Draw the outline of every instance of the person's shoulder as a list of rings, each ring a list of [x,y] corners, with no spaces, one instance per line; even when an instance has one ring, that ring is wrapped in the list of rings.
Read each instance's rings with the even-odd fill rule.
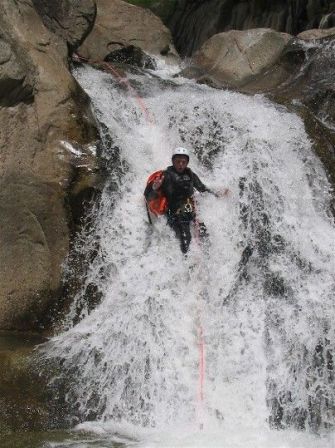
[[[194,178],[194,177],[198,177],[197,175],[191,168],[187,167],[187,171],[190,176]]]
[[[173,174],[174,170],[173,171],[173,166],[168,166],[163,172],[164,175],[169,177],[170,176]]]

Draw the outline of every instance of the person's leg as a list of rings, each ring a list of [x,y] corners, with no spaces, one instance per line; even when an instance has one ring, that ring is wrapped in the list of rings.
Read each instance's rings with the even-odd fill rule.
[[[195,221],[195,226],[197,234],[202,246],[206,253],[209,249],[209,245],[210,243],[209,239],[209,235],[205,223],[197,221]]]
[[[189,219],[186,219],[178,215],[169,216],[168,221],[169,226],[173,229],[175,233],[177,238],[180,242],[180,246],[183,253],[185,253],[188,251],[191,240],[190,221]]]
[[[180,239],[181,249],[184,254],[188,251],[191,242],[191,238],[190,221],[188,220],[181,220],[180,223]]]
[[[208,238],[209,235],[208,234],[207,228],[205,224],[206,223],[200,222],[197,223],[199,236],[201,238]]]

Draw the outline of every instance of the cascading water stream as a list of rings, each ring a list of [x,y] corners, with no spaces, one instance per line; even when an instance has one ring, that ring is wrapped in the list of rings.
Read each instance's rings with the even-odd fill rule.
[[[204,446],[245,447],[299,446],[331,446],[331,432],[320,441],[310,434],[291,433],[289,429],[330,431],[334,424],[335,398],[333,377],[334,337],[334,226],[329,214],[330,190],[323,168],[313,153],[300,118],[260,96],[250,97],[226,91],[219,91],[184,80],[175,81],[132,75],[131,80],[155,119],[155,124],[147,122],[133,97],[110,76],[89,67],[76,70],[77,79],[91,97],[105,140],[104,156],[110,177],[103,193],[92,231],[79,248],[87,258],[98,240],[99,246],[88,267],[82,290],[76,297],[64,325],[65,331],[52,339],[44,349],[44,357],[61,362],[62,373],[55,383],[68,381],[67,398],[78,421],[92,421],[91,426],[143,438],[150,434],[169,434],[174,440],[157,446],[194,446],[204,440]],[[188,257],[182,255],[177,241],[163,219],[149,227],[143,201],[144,182],[150,173],[169,165],[171,149],[181,144],[194,150],[190,166],[210,188],[230,187],[230,196],[219,199],[207,194],[197,195],[198,214],[208,227],[210,244],[206,251],[193,239]],[[199,407],[199,361],[198,338],[200,312],[205,346],[204,400]],[[86,303],[88,292],[94,290],[100,301],[92,310]],[[193,444],[182,437],[197,434]],[[278,433],[269,427],[288,429]],[[199,423],[203,424],[203,432],[199,435]]]

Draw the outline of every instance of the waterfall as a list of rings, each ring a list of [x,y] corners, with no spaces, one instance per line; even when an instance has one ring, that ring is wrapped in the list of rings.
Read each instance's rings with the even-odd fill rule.
[[[314,154],[301,118],[261,96],[249,96],[199,85],[184,79],[133,74],[128,78],[153,120],[144,115],[133,92],[106,73],[87,67],[77,69],[75,75],[92,100],[95,113],[100,123],[104,145],[101,156],[105,160],[108,179],[98,207],[94,212],[94,225],[86,236],[79,239],[77,249],[87,261],[87,273],[60,332],[44,347],[44,357],[60,361],[61,371],[55,382],[68,382],[66,396],[77,422],[91,422],[87,427],[101,427],[140,439],[149,434],[167,434],[171,437],[197,435],[197,442],[204,440],[204,446],[246,447],[329,446],[335,411],[334,372],[334,258],[335,250],[334,226],[329,210],[331,190],[323,168]],[[230,188],[230,195],[221,199],[207,193],[196,195],[198,215],[208,228],[210,244],[204,249],[194,236],[187,258],[181,253],[178,242],[162,217],[149,225],[143,201],[143,192],[148,174],[169,165],[171,150],[180,144],[192,150],[190,166],[211,189]],[[199,319],[202,325],[205,347],[204,399],[199,400]],[[176,441],[157,446],[196,446]],[[312,435],[313,431],[324,434],[322,440]],[[93,290],[95,299],[93,306],[88,299]]]

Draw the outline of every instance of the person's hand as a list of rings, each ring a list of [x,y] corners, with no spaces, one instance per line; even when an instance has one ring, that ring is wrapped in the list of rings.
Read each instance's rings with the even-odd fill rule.
[[[159,179],[155,180],[152,185],[152,189],[155,191],[159,189],[162,185],[164,180],[164,175],[162,175]]]
[[[230,190],[228,188],[225,188],[221,189],[216,192],[216,196],[222,198],[220,197],[225,197],[230,194]]]

